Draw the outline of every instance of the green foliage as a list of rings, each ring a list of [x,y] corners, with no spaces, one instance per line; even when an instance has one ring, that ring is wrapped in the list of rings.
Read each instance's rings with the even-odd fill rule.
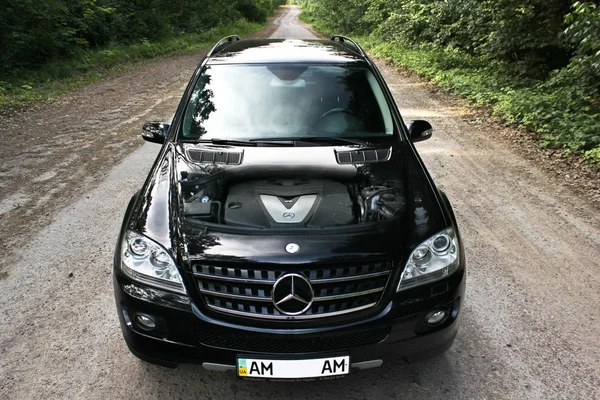
[[[600,166],[600,8],[594,2],[576,2],[571,8],[569,0],[367,0],[361,1],[303,0],[304,19],[315,23],[316,27],[324,32],[360,35],[362,43],[375,54],[410,69],[444,87],[471,100],[476,104],[486,106],[506,123],[524,126],[539,138],[541,145],[564,148],[568,153],[579,154],[589,162]]]
[[[217,26],[200,33],[191,33],[152,43],[145,38],[134,44],[115,44],[100,50],[96,49],[90,49],[82,51],[77,58],[58,61],[47,65],[40,69],[22,71],[17,78],[10,81],[0,79],[0,111],[9,107],[16,107],[32,101],[46,100],[68,90],[96,81],[104,76],[112,74],[121,70],[131,68],[146,59],[171,55],[194,49],[209,47],[221,38],[234,32],[241,35],[245,35],[263,28],[264,24],[252,23],[242,19],[225,25]]]
[[[372,34],[385,40],[395,40],[414,45],[425,45],[443,48],[455,48],[472,55],[483,56],[491,60],[511,61],[519,74],[532,74],[543,77],[554,64],[564,65],[567,61],[567,54],[560,49],[560,40],[557,34],[561,30],[564,16],[568,9],[568,2],[564,0],[354,0],[304,0],[303,5],[310,17],[317,22],[318,26],[328,32],[363,34]]]
[[[278,7],[286,3],[286,0],[237,0],[235,7],[244,17],[250,21],[257,22],[264,22],[271,13]]]
[[[142,40],[163,41],[184,34],[194,33],[198,34],[219,26],[223,26],[243,18],[251,22],[264,22],[277,6],[285,2],[281,0],[43,0],[1,0],[0,6],[0,79],[4,80],[19,75],[22,69],[33,70],[58,61],[78,56],[89,49],[102,48],[110,45],[138,43]]]
[[[584,103],[581,98],[573,97],[569,87],[558,89],[542,85],[532,85],[532,80],[524,78],[519,79],[502,69],[496,64],[489,65],[480,59],[458,52],[438,49],[413,48],[395,43],[383,43],[366,38],[361,38],[361,42],[375,55],[389,60],[395,65],[410,69],[452,92],[465,97],[477,105],[489,107],[494,115],[500,118],[508,124],[518,124],[525,127],[539,137],[543,146],[561,147],[575,154],[581,154],[591,163],[600,164],[600,107]]]
[[[38,99],[48,98],[75,85],[80,85],[94,80],[111,70],[145,59],[209,45],[223,36],[234,33],[245,34],[259,29],[266,19],[284,0],[43,0],[0,0],[0,103],[0,109]]]
[[[316,28],[326,32],[333,32],[340,33],[356,31],[362,29],[362,16],[367,10],[367,2],[360,0],[338,0],[316,1],[305,0],[301,2],[303,8],[304,20],[309,21],[314,21]]]
[[[574,55],[566,67],[556,72],[548,84],[552,87],[557,88],[571,88],[570,96],[577,96],[585,98],[588,102],[598,105],[600,101],[600,8],[593,3],[587,2],[575,2],[572,12],[566,15],[565,20],[567,27],[564,32],[564,39],[574,51]]]

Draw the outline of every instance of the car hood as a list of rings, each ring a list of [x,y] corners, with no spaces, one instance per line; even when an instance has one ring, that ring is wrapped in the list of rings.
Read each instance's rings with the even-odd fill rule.
[[[366,259],[382,259],[400,261],[406,258],[413,247],[450,224],[445,218],[437,192],[411,144],[398,141],[392,145],[378,145],[374,148],[355,146],[275,147],[242,147],[167,143],[159,155],[140,194],[130,217],[129,228],[141,233],[161,244],[187,269],[194,262],[300,264],[316,262],[331,262]],[[180,187],[182,182],[201,181],[226,174],[236,174],[239,179],[250,179],[258,174],[300,174],[344,180],[364,176],[383,181],[393,179],[402,181],[406,195],[406,209],[402,216],[393,220],[321,229],[304,230],[300,229],[272,230],[240,228],[185,220],[182,214]],[[380,161],[363,163],[359,157],[348,161],[343,153],[355,153],[379,150]],[[286,245],[296,243],[300,250],[293,254],[286,252]],[[208,153],[221,153],[218,159]],[[232,155],[222,153],[235,153],[241,156]]]

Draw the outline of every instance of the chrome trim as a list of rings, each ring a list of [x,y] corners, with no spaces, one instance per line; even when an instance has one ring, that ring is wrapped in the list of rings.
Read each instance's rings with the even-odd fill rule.
[[[355,363],[351,363],[351,368],[356,368],[361,370],[379,367],[383,364],[383,360],[379,359],[375,360],[367,361]]]
[[[384,290],[384,286],[379,288],[371,289],[359,292],[355,292],[337,295],[315,297],[314,300],[315,302],[320,301],[326,301],[342,299],[348,298],[375,293],[380,292]]]
[[[271,302],[273,298],[269,297],[258,297],[243,295],[234,294],[218,292],[204,289],[200,289],[201,293],[210,295],[218,297],[222,297],[241,300],[245,300],[261,302]]]
[[[242,295],[219,292],[214,291],[205,289],[200,289],[200,293],[211,295],[217,297],[221,297],[233,299],[253,301],[262,302],[271,302],[272,298],[253,296]],[[348,298],[380,292],[385,288],[381,287],[377,288],[359,292],[355,292],[338,295],[324,296],[318,296],[314,297],[314,301],[328,301],[341,299]]]
[[[290,274],[285,274],[279,277],[277,281],[273,286],[272,291],[272,301],[276,309],[281,313],[290,316],[300,315],[310,309],[314,301],[314,290],[309,280],[302,275],[295,273],[288,273]],[[291,279],[291,285],[290,292],[283,298],[278,301],[276,298],[276,292],[278,284],[289,278]],[[310,300],[305,299],[296,293],[296,286],[294,282],[295,277],[305,282],[310,290]],[[294,300],[305,304],[305,308],[300,311],[294,312],[288,312],[282,309],[281,304],[285,303],[292,300]]]
[[[278,196],[261,194],[259,197],[264,207],[272,219],[277,223],[288,224],[299,223],[305,220],[315,203],[318,197],[317,195],[299,195],[297,200],[289,210],[280,200]]]
[[[345,277],[333,278],[327,278],[315,279],[311,280],[311,284],[321,284],[341,282],[350,281],[354,280],[367,279],[379,276],[385,276],[390,274],[390,269],[380,272]]]
[[[211,279],[225,281],[243,283],[267,284],[275,284],[276,280],[265,279],[265,280],[260,279],[248,278],[242,278],[214,275],[196,272],[193,272],[193,275],[196,277]]]
[[[328,313],[292,316],[278,315],[267,315],[248,312],[239,311],[207,304],[208,307],[216,311],[240,316],[261,319],[286,320],[301,320],[314,319],[335,316],[363,310],[375,306],[378,302],[374,302],[366,305],[350,309]]]
[[[202,365],[203,368],[210,371],[221,372],[225,372],[229,371],[236,370],[236,367],[232,365],[219,364],[215,363],[204,362]]]
[[[234,282],[245,283],[268,284],[274,284],[276,280],[265,279],[243,278],[215,275],[198,272],[193,272],[193,276],[197,277],[218,280]],[[309,279],[312,284],[320,284],[333,283],[356,280],[367,279],[375,277],[389,275],[391,270],[389,268],[388,270],[380,272],[352,276],[331,278]]]
[[[226,42],[233,42],[233,40],[239,41],[240,40],[239,36],[235,35],[231,35],[223,38],[216,43],[207,54],[204,59],[209,59],[212,55],[217,53],[216,51],[218,47],[222,45]]]
[[[351,266],[349,270],[342,266],[326,265],[316,267],[299,265],[294,273],[251,265],[229,266],[218,266],[202,264],[195,264],[192,271],[198,289],[204,300],[205,305],[210,309],[227,314],[259,319],[276,320],[304,320],[331,317],[363,310],[378,305],[390,280],[393,269],[390,262],[379,262],[371,264]],[[307,280],[315,294],[325,294],[312,299],[320,305],[315,309],[302,311],[312,314],[293,313],[297,315],[287,314],[278,309],[277,303],[273,300],[274,290],[277,282],[290,273]],[[355,299],[363,298],[370,295],[370,304],[353,307]],[[357,284],[352,293],[348,293],[347,282]],[[336,288],[335,294],[328,295],[327,284]],[[332,303],[332,308],[323,306]],[[249,284],[252,290],[247,291]],[[269,303],[273,303],[274,311]],[[271,296],[266,296],[271,290]],[[372,298],[379,295],[378,299]]]

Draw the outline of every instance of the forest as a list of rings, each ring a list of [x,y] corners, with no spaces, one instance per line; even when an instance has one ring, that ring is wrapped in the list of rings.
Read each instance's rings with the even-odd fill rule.
[[[99,79],[108,69],[121,68],[138,60],[173,54],[190,49],[209,46],[221,37],[235,33],[243,35],[262,28],[266,20],[286,0],[42,0],[0,0],[0,110],[48,98],[71,87]]]
[[[375,55],[412,70],[438,84],[487,108],[506,123],[523,126],[540,138],[542,145],[564,149],[566,154],[575,154],[592,164],[600,167],[600,8],[597,2],[576,2],[565,0],[302,0],[304,20],[312,23],[323,32],[346,34],[356,38]]]
[[[157,41],[188,33],[197,33],[242,19],[252,22],[265,22],[267,17],[284,1],[268,0],[43,0],[1,0],[0,8],[0,73],[6,75],[18,68],[37,68],[51,61],[76,55],[89,49],[100,48],[116,43],[132,43],[143,40]]]

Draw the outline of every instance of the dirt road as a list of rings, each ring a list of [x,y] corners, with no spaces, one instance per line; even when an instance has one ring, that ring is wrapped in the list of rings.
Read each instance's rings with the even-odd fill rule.
[[[113,79],[90,86],[50,104],[11,117],[3,134],[0,196],[2,217],[0,235],[5,274],[0,286],[0,399],[58,398],[104,399],[109,398],[199,398],[328,399],[332,398],[381,399],[600,399],[600,212],[583,199],[573,195],[554,178],[495,138],[494,125],[468,123],[470,116],[457,102],[442,98],[419,80],[378,63],[406,119],[427,118],[435,128],[434,138],[417,146],[435,179],[453,203],[464,239],[469,266],[467,296],[457,341],[443,357],[407,367],[391,361],[376,369],[358,373],[351,378],[334,381],[286,384],[239,381],[233,375],[207,372],[198,366],[181,366],[174,371],[140,362],[128,352],[122,339],[112,295],[111,260],[121,219],[128,199],[140,186],[159,148],[151,144],[139,147],[138,130],[143,120],[167,119],[175,109],[178,97],[202,53],[193,53],[152,63]],[[285,16],[274,21],[289,31],[276,30],[274,35],[310,35],[298,24],[296,8],[288,8]]]
[[[312,31],[310,27],[300,22],[298,18],[301,12],[300,8],[296,7],[288,7],[286,13],[282,14],[279,18],[275,19],[274,23],[278,25],[276,31],[270,36],[273,38],[280,39],[293,38],[314,39],[318,38],[315,32]]]

